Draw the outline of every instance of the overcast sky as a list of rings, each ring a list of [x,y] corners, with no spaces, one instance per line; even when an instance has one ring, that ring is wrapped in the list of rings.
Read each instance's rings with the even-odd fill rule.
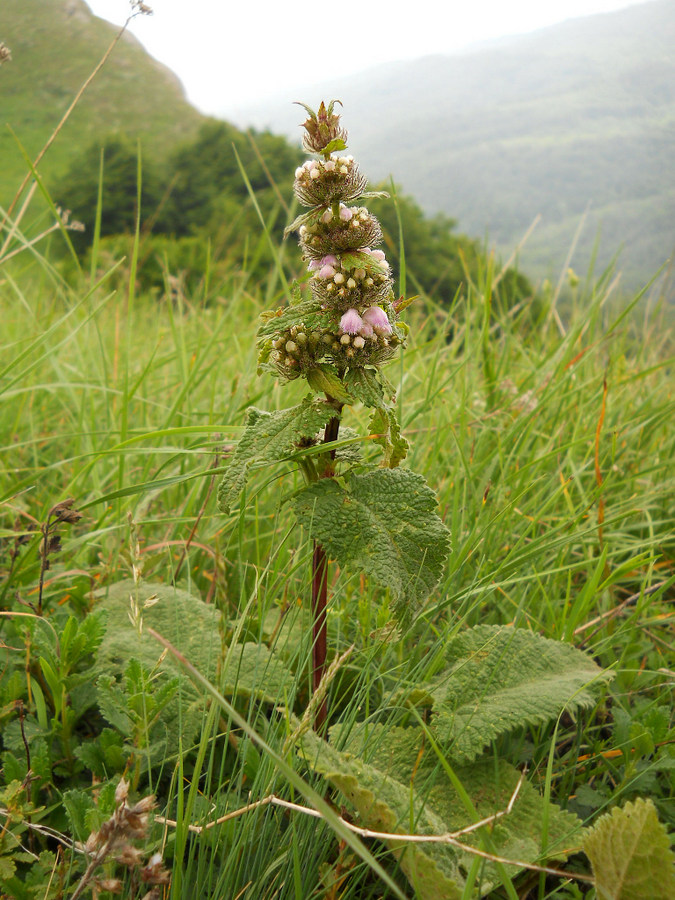
[[[392,0],[320,3],[291,0],[145,0],[155,14],[136,17],[129,27],[152,55],[172,69],[184,84],[189,100],[205,113],[233,116],[289,89],[330,79],[340,73],[352,74],[380,63],[452,51],[480,41],[531,31],[570,18],[618,9],[634,4],[637,0],[468,0],[445,0],[403,0],[396,11]],[[86,0],[95,14],[122,25],[130,9],[128,0]]]

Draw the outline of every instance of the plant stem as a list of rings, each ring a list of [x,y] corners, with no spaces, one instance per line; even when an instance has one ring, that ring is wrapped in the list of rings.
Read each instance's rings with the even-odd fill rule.
[[[327,652],[327,570],[328,562],[324,547],[319,542],[314,541],[312,568],[312,688],[315,693],[325,672]],[[337,440],[339,430],[340,418],[338,414],[330,419],[325,428],[324,443],[329,443]],[[324,698],[316,713],[314,727],[317,732],[321,732],[326,724],[328,711],[327,698]],[[324,464],[320,477],[334,477],[334,466],[335,450],[331,450],[330,455]]]

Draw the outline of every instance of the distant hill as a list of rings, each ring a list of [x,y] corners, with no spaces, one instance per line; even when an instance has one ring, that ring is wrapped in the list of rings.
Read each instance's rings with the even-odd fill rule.
[[[0,38],[12,51],[12,61],[0,67],[0,203],[6,206],[27,169],[7,125],[11,127],[34,159],[81,86],[97,64],[118,30],[115,26],[95,17],[81,0],[0,0]],[[163,154],[171,144],[194,134],[205,118],[186,101],[181,84],[171,71],[151,58],[134,37],[126,33],[105,66],[90,85],[70,119],[67,128],[50,150],[41,169],[46,174],[63,172],[72,158],[101,135],[116,131],[142,139],[145,152]]]
[[[368,176],[377,180],[390,174],[430,212],[441,211],[457,219],[462,232],[488,237],[504,253],[514,249],[537,214],[542,219],[520,256],[524,269],[542,275],[555,274],[563,262],[585,210],[589,211],[572,266],[583,274],[599,234],[598,269],[623,247],[619,265],[625,286],[631,290],[653,275],[675,249],[675,2],[656,0],[611,13],[576,19],[526,35],[491,43],[469,52],[386,65],[332,83],[302,88],[299,98],[313,105],[322,97],[342,99],[351,148]],[[253,110],[236,124],[266,126],[297,137],[301,113],[286,103]]]

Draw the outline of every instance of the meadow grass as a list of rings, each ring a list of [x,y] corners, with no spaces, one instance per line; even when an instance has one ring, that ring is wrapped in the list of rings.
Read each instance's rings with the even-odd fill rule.
[[[638,298],[624,311],[611,307],[608,279],[582,289],[564,314],[541,302],[537,320],[501,306],[488,269],[482,283],[469,284],[449,310],[422,296],[407,314],[414,325],[409,347],[387,372],[396,385],[404,432],[416,438],[408,464],[438,492],[441,513],[452,534],[452,553],[442,582],[413,626],[397,637],[386,597],[358,573],[330,570],[329,652],[355,647],[330,687],[330,709],[346,734],[401,720],[397,697],[403,685],[424,684],[439,668],[449,638],[477,623],[509,624],[583,648],[616,677],[595,709],[546,727],[524,729],[495,744],[494,756],[529,765],[529,779],[557,803],[590,821],[605,808],[637,795],[653,797],[662,819],[673,824],[673,722],[668,697],[674,675],[672,631],[673,521],[672,347],[667,311]],[[45,575],[44,614],[59,628],[69,612],[81,621],[97,609],[99,590],[129,577],[184,587],[221,611],[223,648],[244,640],[264,643],[297,660],[295,683],[282,706],[301,715],[309,700],[307,613],[311,548],[283,504],[300,480],[299,471],[256,470],[240,508],[226,517],[216,509],[214,488],[235,446],[249,405],[271,410],[293,405],[305,391],[256,376],[255,330],[261,309],[284,302],[278,269],[253,286],[233,261],[193,297],[135,295],[133,262],[68,283],[47,257],[28,249],[0,273],[1,340],[0,355],[2,598],[9,614],[34,608],[41,569],[39,526],[56,503],[70,496],[85,518],[61,531],[63,545]],[[334,821],[327,823],[267,805],[201,833],[189,829],[273,792],[299,801],[325,789],[283,745],[294,725],[284,710],[269,711],[246,692],[229,706],[210,705],[195,743],[167,748],[163,761],[144,771],[136,787],[156,791],[161,813],[178,824],[152,833],[174,865],[170,897],[410,897],[410,888],[381,844],[356,842]],[[492,897],[577,897],[579,889],[564,879],[506,873]],[[97,783],[61,769],[47,780],[50,800],[42,821],[73,834],[76,823],[63,815],[63,797],[76,786],[91,793]],[[0,624],[9,648],[23,633],[11,615]],[[101,732],[99,714],[77,723],[81,739]],[[366,411],[355,408],[342,420],[368,434]],[[270,753],[255,745],[250,730],[266,739]],[[468,884],[480,887],[479,859]],[[5,724],[15,714],[5,705]]]

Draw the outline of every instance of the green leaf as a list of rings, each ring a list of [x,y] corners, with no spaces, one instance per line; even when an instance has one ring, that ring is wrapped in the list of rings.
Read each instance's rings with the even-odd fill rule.
[[[290,225],[287,226],[284,231],[284,238],[300,228],[303,224],[308,225],[318,219],[322,210],[312,209],[297,216]]]
[[[365,474],[348,476],[347,490],[333,479],[324,479],[298,492],[293,499],[293,508],[298,520],[341,566],[352,566],[365,572],[392,592],[395,611],[402,619],[414,614],[437,584],[442,572],[449,548],[449,533],[436,513],[437,499],[422,476],[403,469],[379,469]]]
[[[283,703],[284,697],[293,691],[294,677],[279,655],[268,649],[266,645],[250,642],[243,644],[235,644],[228,649],[225,659],[225,673],[222,691],[226,696],[254,697],[268,703]]]
[[[351,270],[361,268],[371,275],[376,274],[387,274],[389,270],[386,264],[376,259],[369,254],[359,250],[340,254],[340,261],[343,271]]]
[[[398,420],[395,409],[390,407],[383,407],[375,410],[370,420],[370,432],[378,435],[374,441],[383,447],[384,455],[384,465],[390,468],[396,468],[406,456],[409,448],[409,443],[401,434]]]
[[[212,606],[205,604],[198,596],[168,585],[153,583],[135,584],[131,579],[111,586],[106,590],[97,593],[97,608],[107,610],[106,630],[92,672],[92,681],[101,678],[98,688],[99,703],[106,718],[127,735],[134,719],[132,708],[124,706],[126,695],[118,685],[135,668],[129,664],[132,659],[152,672],[158,667],[163,676],[156,686],[157,690],[164,681],[180,678],[180,691],[161,712],[161,730],[170,747],[177,747],[180,734],[185,746],[199,732],[203,713],[203,699],[179,664],[169,655],[159,664],[160,651],[156,642],[144,632],[146,627],[151,627],[171,641],[192,664],[209,679],[216,680],[222,652],[219,628],[220,612]],[[131,596],[141,609],[144,629],[141,635],[129,620]],[[145,602],[151,599],[157,600],[152,606],[144,607]]]
[[[261,317],[262,322],[258,330],[259,337],[266,337],[296,324],[308,316],[315,315],[321,312],[321,303],[315,299],[311,299],[280,308],[275,311],[263,313]]]
[[[670,842],[665,828],[659,821],[653,801],[639,798],[634,802],[627,802],[623,808],[616,808],[599,818],[594,827],[587,833],[583,842],[583,848],[591,861],[599,900],[671,900],[675,895],[675,856],[670,848]]]
[[[221,510],[227,513],[238,498],[244,486],[249,468],[253,463],[269,464],[283,460],[298,449],[298,445],[303,439],[314,438],[319,430],[336,414],[335,408],[326,401],[316,399],[310,395],[298,406],[270,413],[252,407],[248,411],[247,425],[227,469],[218,491],[218,503]]]
[[[327,364],[320,364],[316,368],[309,371],[306,376],[307,381],[310,387],[317,393],[325,393],[339,402],[349,404],[353,403],[353,398],[346,389],[335,368]]]
[[[16,866],[12,858],[7,856],[0,856],[0,884],[6,884],[11,879],[15,872]]]
[[[335,138],[326,145],[323,149],[322,153],[330,153],[339,151],[343,150],[347,148],[347,144],[343,139],[339,138]]]
[[[477,626],[460,634],[449,643],[446,652],[446,667],[430,684],[418,686],[418,700],[433,707],[432,729],[454,758],[470,761],[480,754],[485,746],[500,735],[519,727],[546,723],[556,718],[565,710],[571,713],[596,703],[598,690],[612,675],[601,670],[589,656],[561,641],[549,640],[527,630],[496,626]]]
[[[368,407],[377,408],[384,406],[384,389],[378,377],[376,369],[367,367],[348,369],[345,378],[345,383],[353,397]]]
[[[86,816],[90,809],[95,805],[90,793],[79,789],[72,789],[64,792],[62,796],[62,802],[66,812],[70,825],[71,832],[76,839],[82,841],[86,840],[89,834],[89,829],[86,823]]]
[[[395,833],[444,835],[458,831],[474,821],[431,747],[425,745],[421,729],[370,725],[352,733],[340,751],[310,733],[302,737],[302,748],[309,766],[324,776],[347,797],[359,814],[360,824],[373,830]],[[581,834],[581,823],[576,817],[551,805],[546,809],[544,800],[528,782],[523,782],[511,812],[489,826],[490,850],[506,858],[532,862],[539,861],[542,823],[546,810],[549,823],[549,856],[564,856],[564,849],[577,844]],[[461,896],[473,857],[462,848],[440,843],[410,844],[392,839],[386,841],[420,900],[453,900]],[[478,821],[507,808],[521,774],[506,762],[483,759],[469,766],[455,768],[454,772],[473,804]],[[502,882],[495,864],[485,863],[482,870],[481,894],[487,894]],[[481,831],[464,835],[462,842],[471,847],[482,848]],[[331,741],[340,738],[338,725],[331,730]],[[508,873],[514,875],[520,867],[507,866]]]

